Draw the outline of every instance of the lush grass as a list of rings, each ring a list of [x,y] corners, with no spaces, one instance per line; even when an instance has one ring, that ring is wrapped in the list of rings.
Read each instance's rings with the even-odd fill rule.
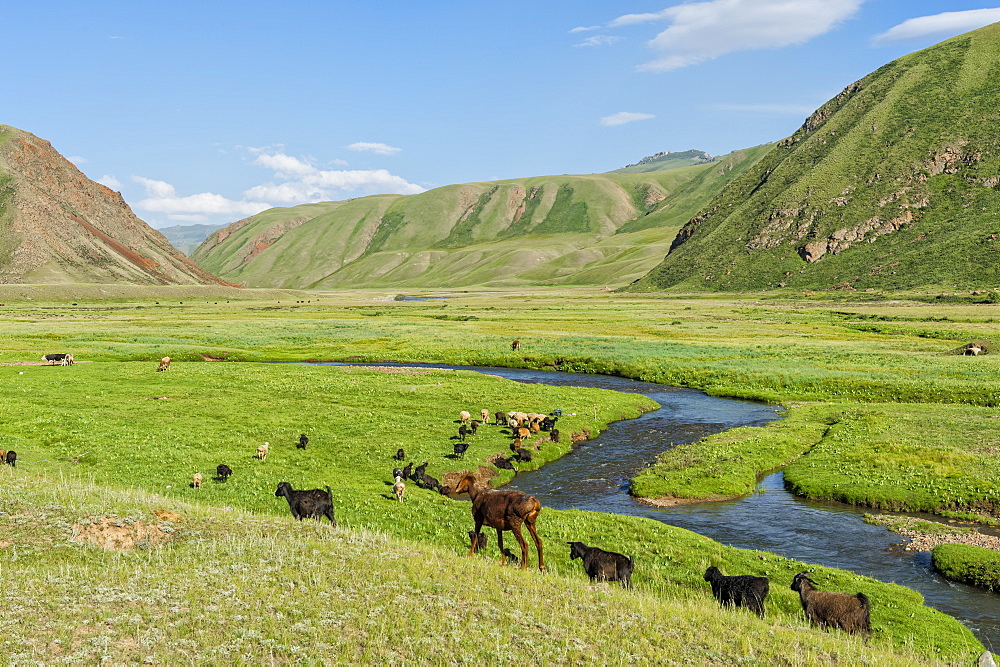
[[[385,498],[369,507],[370,520],[383,528],[337,528],[314,523],[209,507],[193,490],[182,499],[6,469],[0,471],[7,492],[0,499],[2,602],[9,613],[0,624],[0,648],[13,662],[258,662],[579,662],[593,664],[710,660],[726,663],[822,664],[837,661],[883,664],[968,663],[983,650],[967,629],[945,615],[924,606],[917,592],[840,571],[813,567],[762,552],[740,551],[652,520],[581,512],[544,511],[540,524],[548,551],[548,575],[502,567],[492,557],[468,558],[459,543],[470,522],[467,503],[451,502],[433,509],[453,534],[445,541],[409,536],[409,512],[428,501],[418,495],[402,506]],[[809,629],[789,584],[795,573],[807,569],[825,588],[864,592],[872,599],[874,635],[871,640]],[[772,578],[766,621],[743,610],[720,611],[701,575],[710,563],[729,571],[750,571]],[[571,537],[633,553],[637,561],[634,592],[609,584],[593,586],[562,544]],[[110,553],[70,540],[82,528],[110,515],[126,526],[146,523],[169,531],[171,541],[130,552]],[[166,509],[181,519],[152,515]]]
[[[480,432],[462,465],[449,458],[458,409],[564,409],[563,432],[580,431],[637,413],[646,399],[601,392],[523,385],[463,372],[384,373],[373,370],[263,364],[183,363],[211,357],[254,360],[342,359],[436,361],[599,371],[702,387],[715,393],[785,400],[789,417],[767,428],[739,430],[706,443],[717,451],[690,455],[690,463],[704,462],[739,493],[756,473],[809,450],[799,463],[830,448],[865,447],[879,423],[894,424],[900,437],[941,451],[924,475],[950,464],[956,481],[996,461],[989,408],[946,403],[989,404],[999,392],[994,357],[966,358],[943,354],[968,335],[982,339],[991,328],[992,306],[852,305],[745,300],[626,299],[592,292],[440,294],[441,300],[413,302],[385,300],[382,294],[315,293],[226,303],[167,289],[146,301],[122,294],[110,300],[53,303],[38,289],[34,301],[0,299],[0,361],[36,360],[43,352],[70,350],[83,362],[71,368],[26,366],[0,367],[0,432],[23,461],[10,475],[41,480],[40,493],[58,481],[144,489],[168,504],[186,502],[285,516],[284,501],[273,496],[276,482],[333,487],[341,530],[422,542],[420,547],[461,557],[470,523],[467,505],[411,487],[411,501],[400,507],[390,496],[391,455],[401,446],[436,477],[506,449],[507,440],[493,427]],[[862,590],[875,601],[876,647],[912,647],[925,657],[975,653],[979,646],[957,623],[923,606],[916,592],[763,554],[732,550],[700,537],[650,521],[598,514],[546,511],[540,524],[552,576],[584,579],[557,544],[578,539],[637,556],[635,582],[640,595],[694,604],[708,597],[701,575],[707,565],[773,577],[766,631],[783,638],[784,626],[803,624],[794,594],[785,590],[797,570],[819,573],[827,590]],[[919,463],[922,453],[875,443],[885,454],[871,459],[881,472]],[[226,484],[208,481],[200,492],[186,487],[193,471],[210,474],[223,461],[237,472]],[[896,315],[900,331],[889,336],[853,328],[873,315]],[[732,661],[713,641],[698,647],[696,656]],[[874,402],[885,393],[921,399],[920,406]],[[740,655],[775,661],[778,653],[759,653],[754,642],[743,642]],[[268,462],[252,460],[256,445],[265,440],[273,445]],[[161,355],[180,359],[167,374],[153,372]],[[839,459],[832,457],[808,477],[836,473]],[[293,448],[300,431],[312,437],[306,452]],[[411,588],[439,590],[437,586],[408,575]],[[956,337],[907,335],[908,326]],[[490,588],[484,598],[497,600],[507,590]],[[562,451],[543,443],[542,454],[557,456]],[[508,345],[516,336],[523,349],[514,355]],[[736,466],[747,469],[740,479],[727,473]],[[724,626],[705,635],[727,637]],[[947,448],[949,438],[960,441],[956,451]],[[473,590],[486,588],[478,573]],[[884,389],[871,391],[876,376]]]
[[[994,591],[1000,591],[1000,553],[986,548],[960,544],[943,544],[935,547],[932,553],[932,565],[947,578]]]

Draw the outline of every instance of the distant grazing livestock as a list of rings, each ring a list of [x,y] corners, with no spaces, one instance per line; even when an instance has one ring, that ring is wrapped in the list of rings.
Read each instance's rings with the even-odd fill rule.
[[[425,461],[424,463],[418,466],[414,469],[412,479],[417,482],[421,480],[427,467],[429,463]]]
[[[532,460],[534,456],[533,452],[531,450],[523,448],[518,450],[516,454],[518,461],[523,462],[528,462]]]
[[[550,417],[546,416],[540,423],[540,430],[544,432],[548,432],[553,429],[558,418],[556,417]]]
[[[480,423],[479,421],[474,420],[470,422],[469,431],[471,435],[475,436],[478,430]]]
[[[304,434],[300,434],[299,441],[296,448],[302,449],[306,449],[309,439],[307,435],[303,433]]]
[[[400,478],[404,477],[403,469],[397,467],[393,469],[392,476],[393,478],[400,477]]]
[[[278,484],[275,496],[280,497],[284,496],[288,502],[292,514],[298,521],[305,517],[321,520],[324,515],[330,520],[332,526],[336,528],[332,499],[332,493],[328,485],[325,491],[321,489],[301,490],[294,490],[289,482],[282,482]]]
[[[403,448],[399,448],[396,453],[395,455],[395,459],[399,461],[401,461],[405,460],[406,456]]]
[[[411,478],[411,474],[413,467],[413,462],[409,462],[402,470],[402,474],[400,476],[405,480]]]
[[[402,476],[395,476],[395,482],[393,488],[395,494],[399,502],[404,503],[405,485],[403,481]]]
[[[0,449],[0,464],[2,464],[6,463],[6,455],[7,451],[5,450]]]
[[[470,445],[466,442],[458,442],[453,444],[454,455],[458,458],[464,458],[465,453]]]
[[[425,473],[418,479],[418,484],[424,488],[430,490],[436,490],[441,491],[441,484],[437,479]]]
[[[715,566],[711,566],[706,570],[703,579],[711,584],[713,595],[722,606],[745,606],[755,613],[761,618],[765,617],[764,601],[769,591],[769,582],[767,578],[748,575],[726,576]]]
[[[266,460],[268,454],[269,448],[269,443],[265,441],[262,445],[258,446],[257,451],[257,458],[262,461]]]
[[[467,424],[471,419],[471,413],[464,410],[459,412],[459,419],[463,424]]]
[[[514,351],[519,351],[521,348],[521,344],[520,340],[514,340],[511,344],[511,350]]]
[[[203,480],[203,475],[200,473],[194,473],[192,480],[192,488],[197,488],[195,489],[201,488],[201,484]]]
[[[590,547],[581,542],[569,542],[571,560],[581,559],[585,570],[592,581],[619,581],[625,589],[631,588],[631,575],[634,568],[634,560],[619,553],[605,551],[595,547]]]
[[[481,409],[480,415],[481,417],[480,421],[484,424],[490,424],[490,413],[488,409]]]
[[[468,427],[464,423],[458,427],[458,435],[461,441],[465,441],[469,431]]]
[[[41,360],[49,363],[49,365],[72,365],[72,355],[68,353],[51,353],[42,356]]]
[[[549,437],[551,441],[555,443],[559,443],[560,439],[560,431],[553,428],[550,432]]]
[[[844,593],[820,591],[814,588],[814,584],[804,572],[796,575],[791,586],[791,590],[799,592],[801,605],[811,624],[817,625],[822,629],[839,628],[849,633],[862,633],[867,637],[870,633],[870,600],[862,593],[852,595]]]
[[[495,422],[497,426],[504,426],[507,422],[507,417],[506,413],[502,411],[495,412]]]
[[[498,455],[494,459],[493,463],[497,468],[511,470],[516,472],[516,469],[513,465],[510,458],[506,458]]]
[[[508,547],[503,547],[502,553],[507,559],[510,564],[514,566],[519,566],[521,561],[519,557],[512,552]]]
[[[521,530],[522,525],[526,526],[534,541],[538,556],[538,566],[541,571],[545,570],[542,544],[537,532],[536,524],[541,508],[540,502],[534,497],[512,489],[480,489],[477,485],[476,476],[467,472],[459,481],[453,491],[455,494],[467,492],[472,502],[472,513],[475,524],[474,534],[478,537],[484,525],[496,529],[498,548],[501,553],[503,564],[507,562],[503,544],[503,531],[512,531],[521,547],[521,568],[526,569],[528,565],[528,547]],[[471,541],[469,556],[473,556],[475,547],[478,543],[477,537]]]
[[[158,368],[156,369],[158,373],[159,372],[165,371],[169,369],[171,361],[170,357],[163,357],[160,361]]]
[[[4,462],[12,467],[16,467],[17,453],[13,450],[7,450],[5,457]]]
[[[217,465],[217,478],[221,481],[225,482],[233,473],[232,469],[228,465],[224,464]]]
[[[964,349],[963,354],[970,356],[978,356],[984,353],[985,349],[983,346],[975,343],[971,343]]]

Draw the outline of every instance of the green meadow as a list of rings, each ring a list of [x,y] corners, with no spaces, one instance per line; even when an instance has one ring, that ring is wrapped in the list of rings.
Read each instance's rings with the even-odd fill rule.
[[[958,622],[928,608],[909,589],[764,553],[736,550],[654,521],[576,511],[544,510],[538,526],[546,547],[547,575],[499,567],[492,530],[486,557],[467,558],[468,505],[409,484],[406,503],[397,504],[389,485],[398,447],[435,477],[484,464],[491,455],[510,452],[499,428],[480,428],[463,462],[451,457],[459,410],[563,411],[562,434],[598,432],[611,422],[654,408],[645,397],[598,390],[525,385],[469,372],[312,366],[270,361],[399,361],[531,367],[612,374],[782,404],[787,417],[763,428],[736,429],[666,453],[635,479],[635,493],[648,496],[729,497],[751,491],[759,475],[783,465],[796,493],[882,508],[997,516],[997,355],[966,357],[948,353],[966,341],[990,338],[1000,305],[923,302],[933,294],[880,302],[780,297],[643,297],[592,290],[333,292],[159,290],[102,294],[86,287],[35,288],[29,302],[15,286],[0,289],[0,392],[0,448],[18,450],[19,466],[3,469],[0,547],[5,601],[31,622],[5,625],[4,639],[21,661],[94,660],[108,654],[115,661],[349,660],[639,662],[685,661],[821,663],[968,662],[983,648]],[[808,569],[823,589],[865,592],[874,601],[872,642],[810,630],[788,585],[796,572]],[[164,545],[111,554],[70,542],[76,528],[112,514],[123,522],[153,522],[157,508],[179,513]],[[727,573],[755,573],[772,578],[767,620],[717,608],[701,575],[713,563]],[[636,557],[635,593],[590,584],[578,563],[568,561],[568,540],[579,540]],[[291,521],[284,499],[273,496],[279,480],[301,488],[331,486],[340,528]],[[78,363],[70,368],[21,364],[61,350],[74,353]],[[569,451],[568,437],[539,443],[539,465]],[[225,484],[211,479],[219,462],[236,471]],[[142,581],[143,600],[127,600],[129,581]],[[272,445],[267,461],[253,459],[258,443]],[[161,356],[175,359],[168,373],[154,372]],[[194,471],[206,476],[201,490],[188,487]],[[294,448],[300,432],[311,437],[306,451]],[[95,592],[74,598],[74,582]],[[259,589],[249,582],[260,564]],[[269,615],[261,625],[242,621]]]

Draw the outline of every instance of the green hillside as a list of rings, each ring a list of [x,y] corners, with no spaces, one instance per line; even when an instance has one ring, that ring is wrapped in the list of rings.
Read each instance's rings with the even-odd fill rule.
[[[681,225],[734,178],[743,173],[773,147],[769,145],[732,153],[713,163],[641,174],[607,174],[543,177],[447,186],[416,195],[384,195],[272,209],[238,222],[211,235],[191,256],[203,267],[231,281],[251,287],[302,288],[508,286],[535,284],[623,284],[641,277],[661,260]]]
[[[1000,105],[1000,24],[994,24],[893,61],[847,88],[813,114],[802,127],[713,200],[680,231],[667,258],[634,289],[757,290],[778,287],[805,289],[896,289],[930,286],[948,289],[993,286],[1000,280],[1000,193],[1000,136],[996,131]]]
[[[703,164],[715,161],[714,157],[703,151],[693,149],[688,151],[676,152],[661,152],[645,157],[638,162],[619,169],[614,170],[608,173],[643,173],[654,171],[673,169],[688,166]]]

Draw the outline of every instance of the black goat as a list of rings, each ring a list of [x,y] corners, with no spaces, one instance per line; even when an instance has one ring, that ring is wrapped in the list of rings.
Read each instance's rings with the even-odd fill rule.
[[[424,463],[416,467],[413,473],[412,479],[416,482],[420,482],[429,463],[425,461]]]
[[[333,528],[337,525],[335,520],[330,487],[327,486],[325,491],[321,489],[301,490],[294,490],[289,482],[282,482],[278,484],[275,496],[280,497],[284,496],[288,502],[292,514],[298,521],[305,517],[314,518],[318,520],[325,516],[329,519]]]
[[[540,430],[546,432],[551,431],[554,427],[558,417],[545,417],[540,424]]]
[[[518,461],[522,462],[526,462],[530,461],[534,458],[534,454],[531,450],[522,448],[517,453],[517,457]]]
[[[224,464],[217,465],[217,479],[224,482],[227,481],[228,477],[232,475],[233,473],[232,469],[228,465]]]
[[[799,592],[801,605],[811,624],[817,625],[822,629],[839,628],[849,633],[862,633],[867,637],[870,633],[870,602],[867,596],[862,593],[852,595],[844,593],[820,591],[814,588],[814,584],[804,572],[796,575],[791,586],[791,590]]]
[[[495,412],[495,422],[497,426],[502,426],[507,424],[507,417],[506,413],[502,411]]]
[[[710,583],[713,595],[722,606],[745,606],[763,619],[765,615],[764,601],[769,591],[769,582],[767,578],[748,575],[726,576],[715,566],[710,566],[706,571],[703,577],[705,581]]]
[[[413,462],[409,462],[402,470],[402,474],[400,476],[404,479],[410,479],[411,474],[413,467]]]
[[[478,533],[478,539],[475,531],[469,531],[468,534],[470,541],[473,545],[474,552],[477,553],[487,548],[487,535],[484,533]]]
[[[419,484],[425,488],[429,490],[440,490],[441,486],[439,481],[435,478],[431,476],[424,473],[420,479]]]
[[[6,464],[12,467],[16,467],[17,454],[14,450],[10,450],[6,452],[5,461]]]
[[[590,547],[580,542],[567,542],[571,548],[570,555],[571,560],[581,558],[585,571],[590,577],[591,581],[619,581],[624,588],[631,588],[631,576],[634,566],[634,560],[619,553],[605,551],[595,547]]]
[[[458,442],[453,444],[453,448],[455,456],[459,458],[464,458],[465,453],[470,445],[466,442]]]
[[[560,433],[558,429],[553,428],[550,432],[549,437],[551,441],[555,443],[559,443],[560,439]]]
[[[400,461],[405,460],[406,456],[403,448],[399,448],[395,456],[396,460]]]
[[[297,443],[297,448],[302,449],[306,449],[309,439],[307,435],[303,433],[300,435],[298,445]]]
[[[501,469],[505,469],[512,470],[516,472],[516,469],[513,465],[510,458],[505,458],[502,456],[496,456],[493,463],[497,468]]]
[[[466,438],[469,431],[468,427],[464,424],[459,426],[458,431],[459,438],[464,442]]]

